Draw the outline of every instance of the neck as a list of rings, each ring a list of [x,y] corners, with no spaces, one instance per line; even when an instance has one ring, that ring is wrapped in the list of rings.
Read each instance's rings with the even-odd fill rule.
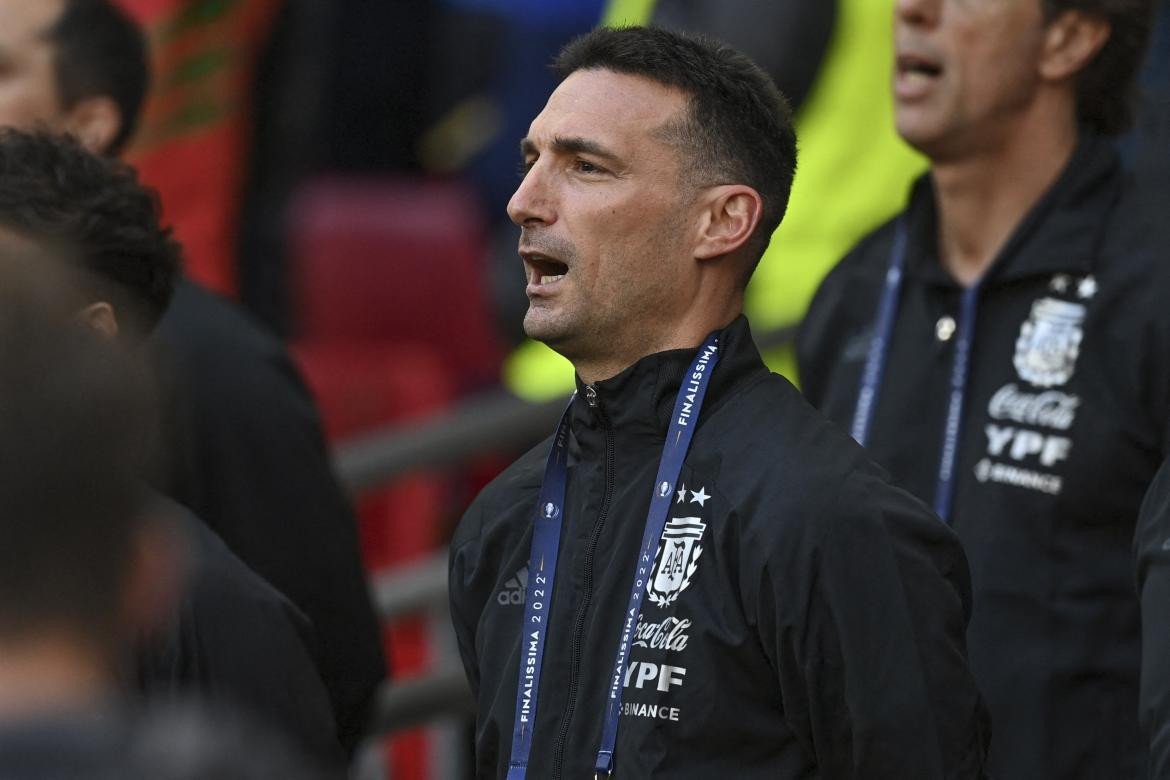
[[[618,348],[594,357],[576,358],[572,361],[578,375],[584,383],[590,384],[612,378],[645,357],[662,352],[680,349],[697,348],[711,332],[726,327],[742,312],[742,291],[734,300],[721,307],[699,305],[691,306],[685,316],[662,327],[655,329],[648,327],[640,333],[635,333],[629,344],[616,343],[611,345]]]
[[[0,718],[83,710],[109,697],[115,686],[110,664],[106,663],[103,654],[84,644],[63,636],[16,641],[0,640]]]
[[[1062,123],[1043,128],[1023,128],[995,147],[955,160],[932,163],[932,171],[938,215],[939,251],[942,264],[962,286],[971,286],[981,278],[1028,212],[1053,184],[1067,163],[1076,145],[1077,136],[1075,123]],[[1041,144],[1034,143],[1037,138],[1044,139]]]

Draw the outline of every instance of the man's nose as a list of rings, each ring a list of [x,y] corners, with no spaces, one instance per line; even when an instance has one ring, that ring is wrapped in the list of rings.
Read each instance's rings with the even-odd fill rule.
[[[537,224],[548,224],[555,220],[555,213],[545,171],[538,160],[527,171],[506,207],[509,218],[516,224],[522,226]]]
[[[931,25],[936,24],[940,13],[941,4],[946,0],[896,0],[895,7],[895,23],[918,25]]]

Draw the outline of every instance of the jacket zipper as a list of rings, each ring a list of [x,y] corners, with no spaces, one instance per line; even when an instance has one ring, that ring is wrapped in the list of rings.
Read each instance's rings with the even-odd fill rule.
[[[584,560],[583,595],[574,620],[574,626],[568,696],[553,754],[553,780],[559,780],[562,776],[564,753],[570,724],[575,708],[578,691],[584,626],[587,613],[592,599],[593,583],[593,559],[608,513],[614,481],[615,464],[613,431],[607,414],[599,405],[596,390],[591,384],[586,386],[586,398],[588,405],[596,410],[604,431],[606,448],[605,463],[605,487],[597,521],[593,527]]]

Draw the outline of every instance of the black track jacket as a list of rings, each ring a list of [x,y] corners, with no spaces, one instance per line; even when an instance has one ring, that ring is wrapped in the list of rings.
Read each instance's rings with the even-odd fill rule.
[[[970,605],[967,562],[952,532],[910,494],[893,487],[855,444],[814,412],[787,381],[766,371],[742,317],[728,327],[668,521],[702,527],[700,538],[671,547],[676,576],[652,578],[638,623],[626,677],[615,762],[615,778],[915,779],[980,777],[989,732],[981,702],[967,667],[964,632]],[[605,696],[669,417],[692,350],[652,354],[610,380],[595,384],[596,406],[581,391],[573,402],[568,487],[529,779],[591,778],[599,744]],[[532,521],[549,445],[547,441],[520,459],[484,490],[464,517],[451,548],[451,604],[461,652],[479,707],[476,731],[477,778],[504,778],[510,753]]]
[[[986,273],[980,288],[956,469],[956,490],[951,519],[970,561],[975,604],[968,635],[971,665],[991,712],[995,732],[988,772],[999,780],[1133,779],[1143,761],[1137,719],[1140,624],[1131,549],[1140,502],[1167,449],[1170,400],[1170,261],[1139,196],[1128,187],[1111,144],[1088,136],[1081,141],[1061,176],[1021,223]],[[960,289],[939,263],[933,193],[928,176],[916,184],[906,216],[909,226],[906,274],[867,451],[902,485],[928,501],[934,494],[951,379]],[[889,224],[863,240],[829,275],[811,304],[797,345],[803,391],[828,417],[848,427],[853,415],[895,229]]]
[[[188,281],[181,282],[154,335],[165,406],[163,473],[156,478],[159,490],[190,509],[215,532],[241,560],[293,602],[311,622],[320,644],[317,664],[330,696],[342,743],[352,752],[363,733],[372,698],[385,673],[378,623],[366,587],[353,511],[332,471],[315,404],[284,346],[228,301]]]

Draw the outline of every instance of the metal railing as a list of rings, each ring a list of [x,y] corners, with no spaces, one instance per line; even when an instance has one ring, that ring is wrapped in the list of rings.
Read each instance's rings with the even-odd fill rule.
[[[463,402],[445,414],[415,422],[385,426],[340,444],[334,451],[334,462],[342,482],[353,495],[380,487],[394,479],[410,472],[461,464],[483,454],[513,451],[533,445],[551,432],[565,404],[564,398],[542,403],[527,402],[505,391],[495,391]]]
[[[468,399],[442,415],[419,421],[386,426],[340,444],[334,450],[334,464],[343,483],[354,496],[377,488],[412,472],[460,465],[483,455],[521,451],[539,442],[553,430],[567,400],[562,397],[540,403],[527,402],[503,390]],[[422,677],[395,680],[380,691],[372,726],[376,732],[385,733],[410,728],[445,715],[473,714],[475,708],[462,669],[457,666],[437,669]],[[442,551],[422,561],[396,568],[376,577],[371,586],[374,602],[383,623],[422,613],[449,624],[447,593],[447,554]],[[795,335],[795,325],[761,333],[755,340],[763,351],[790,345]]]

